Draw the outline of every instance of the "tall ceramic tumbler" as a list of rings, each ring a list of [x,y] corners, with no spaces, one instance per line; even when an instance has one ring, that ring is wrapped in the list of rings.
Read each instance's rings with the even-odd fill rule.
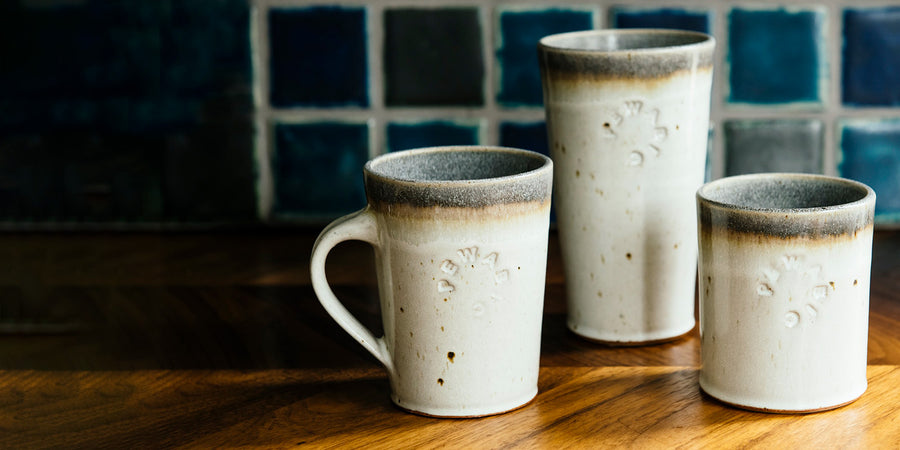
[[[694,328],[694,296],[697,257],[695,193],[703,182],[707,150],[710,96],[715,40],[707,34],[674,30],[596,30],[547,36],[540,40],[538,47],[550,148],[555,167],[554,196],[567,290],[569,329],[585,338],[617,345],[638,345],[675,339]]]
[[[367,163],[364,170],[368,207],[334,222],[322,232],[314,246],[311,262],[312,285],[322,305],[335,320],[387,368],[393,402],[404,410],[439,417],[475,417],[504,412],[528,403],[537,393],[553,162],[540,153],[505,148],[460,146],[422,149],[386,154]],[[351,315],[333,293],[325,277],[325,259],[332,246],[349,239],[366,241],[374,246],[384,335],[378,338]]]
[[[875,194],[871,188],[851,180],[810,174],[758,174],[719,179],[704,186],[698,191],[700,255],[700,322],[702,367],[699,380],[702,390],[721,401],[749,409],[777,412],[809,412],[833,408],[855,400],[867,389],[866,374],[870,270],[871,264]]]

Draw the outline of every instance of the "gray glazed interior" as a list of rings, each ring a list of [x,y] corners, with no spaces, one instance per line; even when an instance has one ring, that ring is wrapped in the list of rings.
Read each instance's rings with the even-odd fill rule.
[[[403,204],[419,207],[464,207],[479,208],[493,205],[535,201],[544,202],[550,199],[552,184],[552,162],[547,156],[534,152],[510,148],[483,146],[452,146],[420,149],[392,153],[375,158],[367,163],[364,170],[366,190],[369,202],[378,208],[384,205]]]
[[[411,152],[375,161],[368,167],[371,172],[387,178],[399,180],[434,182],[444,181],[485,180],[485,179],[506,177],[526,173],[544,166],[546,162],[541,158],[521,152],[511,152],[491,150],[487,148],[472,148],[466,149],[453,147],[438,151]]]
[[[764,211],[789,210],[815,208],[834,208],[861,201],[870,195],[871,189],[854,181],[831,177],[795,174],[761,174],[726,178],[710,183],[700,189],[698,196],[730,208]]]
[[[655,78],[666,77],[681,71],[693,71],[699,68],[711,68],[716,39],[709,35],[692,31],[649,29],[614,29],[572,32],[547,36],[541,39],[538,45],[539,61],[544,83],[567,80],[619,78]]]
[[[843,235],[853,236],[859,231],[873,224],[875,193],[870,187],[855,181],[821,175],[777,173],[764,173],[723,178],[703,185],[697,192],[699,221],[701,233],[719,229],[734,233],[772,236],[787,238],[802,236],[815,239]]]
[[[540,40],[541,45],[553,49],[577,51],[591,51],[608,52],[659,49],[664,49],[702,43],[711,40],[709,36],[699,33],[682,31],[650,30],[595,30],[597,31],[576,32],[559,34],[546,37]]]

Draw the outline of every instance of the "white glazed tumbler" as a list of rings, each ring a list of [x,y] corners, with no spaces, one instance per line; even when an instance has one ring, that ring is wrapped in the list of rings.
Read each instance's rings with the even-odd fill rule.
[[[506,412],[528,403],[537,392],[552,180],[552,161],[539,153],[506,148],[461,146],[421,149],[383,155],[367,163],[364,170],[368,207],[334,222],[322,232],[313,249],[311,267],[313,289],[328,313],[386,367],[394,403],[403,409],[425,415],[443,417],[475,417]],[[384,337],[377,337],[359,323],[334,296],[325,278],[325,261],[328,251],[339,242],[354,239],[370,243],[375,249]]]
[[[699,251],[701,359],[700,385],[707,394],[726,403],[753,410],[776,412],[812,412],[835,408],[859,398],[866,388],[869,291],[875,195],[871,188],[855,181],[819,175],[795,174],[756,174],[719,179],[704,186],[697,193],[699,212]]]
[[[598,30],[554,35],[542,38],[538,46],[550,149],[555,166],[554,197],[567,290],[568,328],[587,339],[620,345],[646,344],[674,339],[694,328],[694,299],[697,259],[695,193],[704,180],[715,39],[705,34],[673,30]]]

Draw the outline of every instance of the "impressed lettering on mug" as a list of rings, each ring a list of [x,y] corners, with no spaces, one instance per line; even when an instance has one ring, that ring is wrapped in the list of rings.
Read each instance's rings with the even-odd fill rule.
[[[453,259],[444,259],[439,265],[443,278],[437,280],[437,292],[449,294],[443,301],[450,301],[449,293],[456,291],[459,284],[476,284],[482,286],[500,286],[509,280],[510,276],[509,269],[500,266],[498,262],[499,256],[498,252],[492,252],[483,257],[476,246],[460,248]],[[488,302],[492,303],[503,299],[499,292],[486,292],[484,296],[490,300],[476,301],[472,307],[475,316],[483,315]],[[489,277],[486,281],[483,277]]]

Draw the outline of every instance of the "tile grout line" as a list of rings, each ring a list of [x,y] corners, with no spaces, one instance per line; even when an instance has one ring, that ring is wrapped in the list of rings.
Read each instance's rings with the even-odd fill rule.
[[[384,10],[379,4],[373,2],[366,5],[367,47],[368,55],[367,60],[368,82],[370,109],[370,116],[367,120],[369,132],[369,144],[368,155],[370,159],[387,151],[386,122],[384,118],[385,101],[384,66],[383,68],[384,30],[383,24]]]
[[[268,79],[269,74],[267,64],[269,57],[268,34],[268,26],[267,22],[268,10],[265,0],[253,0],[251,4],[251,13],[250,34],[254,85],[253,90],[254,104],[256,109],[254,113],[255,133],[255,140],[254,157],[257,168],[257,181],[256,185],[257,211],[259,219],[265,222],[271,217],[274,200],[274,180],[272,175],[270,137],[270,111],[268,95],[269,88]]]

